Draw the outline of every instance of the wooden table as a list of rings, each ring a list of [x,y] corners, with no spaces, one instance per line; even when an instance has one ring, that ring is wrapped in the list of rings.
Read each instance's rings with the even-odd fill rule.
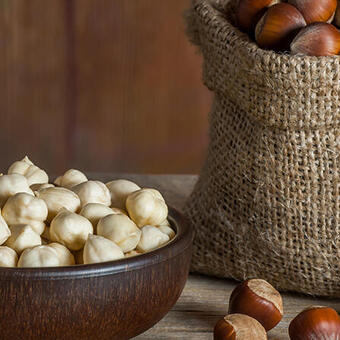
[[[135,338],[139,340],[183,339],[196,340],[213,340],[212,331],[217,320],[226,314],[228,307],[228,299],[237,282],[232,280],[213,278],[195,274],[191,274],[184,290],[180,298],[177,303],[164,319],[147,332]],[[187,175],[123,175],[114,177],[128,178],[143,186],[154,187],[159,189],[164,195],[168,203],[180,210],[191,191],[197,179],[197,176]],[[325,299],[315,298],[294,294],[283,293],[285,314],[283,319],[279,325],[269,333],[269,339],[274,340],[280,340],[289,339],[287,330],[290,320],[303,309],[311,305],[326,305],[334,308],[340,313],[340,299]],[[105,180],[109,180],[112,176],[100,174],[96,177]]]

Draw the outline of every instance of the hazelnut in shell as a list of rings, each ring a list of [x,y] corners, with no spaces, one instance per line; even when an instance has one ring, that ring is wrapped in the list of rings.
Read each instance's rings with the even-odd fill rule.
[[[266,332],[262,325],[256,320],[246,315],[240,314],[230,314],[219,320],[215,326],[214,331],[214,340],[266,340],[267,336]]]
[[[231,294],[229,302],[229,313],[236,313],[248,315],[260,322],[267,331],[273,328],[281,321],[283,314],[283,304],[281,295],[275,288],[266,281],[261,279],[250,279],[238,285]]]
[[[326,307],[318,306],[313,306],[306,309],[296,316],[292,321],[289,326],[289,335],[291,340],[336,340],[340,339],[340,317],[334,309]]]
[[[326,23],[314,23],[302,29],[291,43],[291,52],[294,54],[301,54],[311,56],[327,56],[338,55],[340,52],[340,32],[333,25]]]
[[[305,19],[307,25],[317,22],[326,22],[330,21],[334,16],[337,6],[337,0],[288,0],[288,4],[289,3],[294,6],[298,9]]]
[[[280,0],[239,0],[236,10],[236,17],[237,23],[239,28],[248,33],[253,33],[256,25],[259,20],[268,8],[269,7],[280,2]]]
[[[288,50],[290,44],[300,29],[306,26],[305,20],[301,13],[293,6],[287,3],[280,3],[270,7],[262,17],[256,26],[255,35],[256,42],[261,48],[274,50],[275,51],[283,51]]]

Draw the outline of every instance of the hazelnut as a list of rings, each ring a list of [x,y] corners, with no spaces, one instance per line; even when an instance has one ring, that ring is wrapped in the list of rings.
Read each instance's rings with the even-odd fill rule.
[[[49,243],[48,246],[54,249],[57,253],[59,259],[60,265],[61,266],[75,265],[75,260],[73,255],[66,247],[61,244],[54,242],[53,243]]]
[[[33,192],[42,190],[47,188],[56,187],[52,184],[48,183],[41,183],[43,184],[38,183],[36,184],[32,184],[30,187],[30,188]]]
[[[127,197],[126,202],[126,207],[129,214],[132,220],[140,227],[147,225],[158,225],[162,223],[167,217],[168,213],[168,209],[163,197],[160,192],[154,189],[142,189],[132,193]]]
[[[72,187],[77,185],[88,181],[87,177],[80,171],[75,169],[71,169],[67,171],[63,174],[64,175],[58,177],[53,183],[60,187],[64,187],[68,189],[71,189]]]
[[[158,248],[167,243],[170,239],[170,237],[155,226],[147,225],[142,228],[141,231],[142,232],[140,240],[137,246],[137,250],[144,253],[145,252],[153,250]]]
[[[72,187],[72,191],[73,191],[79,196],[81,203],[82,208],[89,203],[99,203],[110,207],[111,201],[111,196],[109,190],[105,185],[105,184],[99,181],[88,181],[83,183],[82,183]]]
[[[43,222],[47,219],[48,211],[45,201],[32,195],[27,193],[18,193],[13,196],[9,198],[3,208],[2,214],[8,225],[26,224],[30,225],[35,232],[40,235],[42,234],[45,228],[45,223]]]
[[[59,187],[53,187],[51,188],[47,188],[34,193],[36,196],[44,200],[47,206],[48,210],[48,214],[47,221],[51,222],[52,220],[58,213],[62,208],[66,208],[68,210],[72,212],[77,212],[80,208],[80,200],[78,196],[72,191],[65,188]]]
[[[58,213],[58,214],[52,221],[50,227],[50,237],[51,241],[55,241],[60,243],[64,245],[71,250],[79,250],[84,247],[84,245],[88,237],[88,235],[93,233],[93,228],[91,223],[86,218],[75,213],[71,212],[64,208]]]
[[[1,213],[1,208],[0,211],[0,245],[1,245],[10,237],[11,233],[9,228],[6,222]]]
[[[10,167],[8,170],[8,174],[20,174],[26,177],[29,186],[33,184],[40,183],[48,183],[49,178],[46,172],[35,165],[31,162],[27,156],[23,159],[24,160],[14,162]]]
[[[249,33],[253,33],[256,25],[259,20],[268,8],[269,7],[280,2],[280,0],[239,0],[238,5],[236,9],[236,17],[238,26],[243,30]]]
[[[19,259],[18,263],[18,267],[55,267],[60,266],[60,262],[57,251],[53,248],[47,245],[34,246],[35,247],[24,250]]]
[[[338,28],[340,27],[340,0],[337,0],[337,7],[334,18],[333,24]]]
[[[307,24],[308,25],[312,23],[319,22],[327,22],[332,19],[336,10],[337,6],[337,0],[307,0],[309,1],[303,0],[288,0],[288,4],[289,3],[294,6],[300,11],[304,18]]]
[[[291,42],[300,29],[306,26],[305,20],[300,12],[293,6],[287,3],[280,3],[270,7],[260,20],[256,26],[255,35],[256,42],[261,48],[270,49],[277,51],[281,51],[288,50]]]
[[[28,184],[27,179],[23,175],[17,174],[13,174],[9,175],[4,175],[0,176],[0,207],[4,207],[3,206],[6,202],[8,198],[16,194],[16,193],[23,192],[28,193],[32,195],[34,195],[33,191],[30,188]]]
[[[138,185],[130,181],[122,179],[117,179],[119,180],[114,180],[107,183],[106,184],[110,192],[111,196],[111,206],[117,208],[125,210],[125,205],[127,196],[133,192],[141,189]]]
[[[101,219],[98,223],[97,227],[97,231],[98,235],[102,236],[112,241],[118,245],[124,253],[131,251],[136,248],[141,236],[141,231],[130,218],[125,215],[121,214],[111,214]]]
[[[42,241],[40,235],[35,232],[29,225],[15,225],[10,227],[11,235],[7,240],[5,244],[14,250],[19,254],[27,248],[30,248],[41,244]]]
[[[0,267],[16,267],[17,265],[18,258],[17,254],[13,249],[6,246],[0,246]]]
[[[125,253],[125,257],[127,258],[137,256],[142,254],[142,253],[136,250],[133,250],[127,253]]]
[[[156,226],[160,231],[169,236],[170,239],[173,239],[175,236],[175,231],[172,229],[168,220],[164,220],[160,225]]]
[[[256,320],[246,315],[240,314],[230,314],[219,320],[215,326],[214,331],[214,340],[266,340],[267,336],[266,332],[262,325]]]
[[[289,326],[289,334],[291,340],[313,340],[320,339],[329,340],[333,339],[336,340],[340,339],[340,317],[334,309],[326,307],[314,306],[306,309],[296,316],[292,321]]]
[[[294,54],[302,54],[312,56],[329,56],[336,55],[340,53],[340,33],[333,25],[326,23],[314,23],[302,29],[292,42],[291,45],[291,52]]]
[[[120,247],[110,240],[98,235],[89,235],[84,247],[83,254],[84,265],[85,264],[97,263],[110,261],[124,258],[124,254]]]
[[[81,210],[79,214],[83,216],[89,220],[92,224],[95,232],[96,232],[96,228],[98,223],[100,219],[108,215],[116,213],[118,213],[114,211],[109,207],[105,205],[98,203],[87,203]]]
[[[235,288],[230,297],[229,304],[229,313],[234,313],[245,314],[259,321],[267,331],[273,328],[281,321],[283,314],[283,305],[281,295],[274,287],[264,280],[258,279],[251,279],[240,284]]]

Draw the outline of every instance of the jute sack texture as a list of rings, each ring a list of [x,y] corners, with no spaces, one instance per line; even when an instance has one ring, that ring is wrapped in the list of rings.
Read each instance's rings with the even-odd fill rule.
[[[221,277],[229,277],[241,280],[254,277],[266,279],[279,289],[295,291],[322,296],[340,297],[339,153],[340,97],[340,57],[318,57],[295,56],[262,50],[234,25],[234,11],[232,3],[220,1],[195,0],[187,16],[190,38],[198,46],[203,56],[203,79],[205,84],[215,95],[210,117],[210,142],[207,158],[198,182],[184,210],[196,229],[192,270],[198,272]]]

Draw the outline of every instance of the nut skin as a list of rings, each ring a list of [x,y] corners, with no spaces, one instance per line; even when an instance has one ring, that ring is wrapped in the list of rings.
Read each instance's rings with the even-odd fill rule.
[[[273,328],[281,321],[283,314],[282,299],[278,291],[267,282],[263,280],[255,279],[248,280],[238,285],[231,294],[229,302],[229,313],[236,313],[248,315],[260,322],[267,331]]]
[[[259,20],[265,12],[267,8],[275,4],[280,2],[280,0],[239,0],[236,11],[236,16],[238,27],[242,30],[250,34],[253,33],[256,25]]]
[[[309,1],[303,0],[288,0],[288,4],[289,3],[297,8],[305,18],[307,25],[316,22],[327,22],[332,19],[336,10],[337,6],[337,0],[307,0]]]
[[[270,7],[262,17],[256,26],[255,37],[257,43],[259,47],[276,51],[283,51],[288,50],[290,44],[300,29],[306,26],[305,20],[301,13],[293,6],[287,3],[280,3]]]
[[[312,24],[302,29],[292,42],[290,47],[293,54],[301,54],[311,56],[327,56],[338,55],[340,52],[340,32],[333,25],[326,23],[321,22]]]
[[[340,340],[340,317],[334,309],[326,307],[313,306],[306,309],[296,316],[292,321],[289,326],[289,335],[291,340]]]
[[[266,332],[262,325],[256,320],[246,315],[240,314],[230,314],[219,320],[216,324],[214,330],[214,340],[251,340],[249,339],[258,340],[266,340],[267,336]]]

